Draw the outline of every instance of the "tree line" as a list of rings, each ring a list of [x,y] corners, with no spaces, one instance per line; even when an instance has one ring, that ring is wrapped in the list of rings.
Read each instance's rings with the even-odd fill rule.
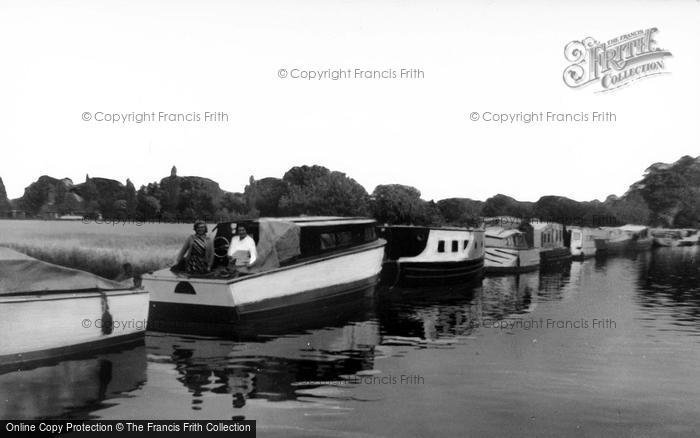
[[[75,185],[70,181],[43,176],[25,190],[23,197],[9,203],[0,179],[0,213],[9,208],[23,209],[28,217],[41,217],[48,214],[62,215],[75,214],[88,217],[121,218],[170,221],[191,221],[201,217],[210,220],[232,220],[244,218],[311,215],[354,216],[372,216],[382,223],[395,224],[471,226],[479,224],[483,217],[504,216],[550,220],[575,225],[600,226],[628,223],[682,227],[698,227],[700,215],[700,158],[684,157],[671,165],[658,163],[647,169],[643,179],[631,186],[627,193],[620,197],[611,195],[604,201],[576,201],[565,197],[548,195],[535,202],[522,202],[500,193],[484,201],[458,197],[426,202],[417,188],[399,184],[378,185],[370,194],[356,181],[344,173],[316,165],[291,167],[281,178],[269,177],[257,180],[251,176],[242,193],[223,191],[216,182],[206,178],[178,176],[174,166],[169,176],[136,189],[129,179],[125,185],[111,179],[86,177],[85,182]]]

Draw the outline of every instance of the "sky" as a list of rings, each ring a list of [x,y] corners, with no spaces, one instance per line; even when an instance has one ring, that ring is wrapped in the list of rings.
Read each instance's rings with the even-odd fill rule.
[[[622,195],[654,162],[672,162],[684,155],[699,156],[700,92],[697,79],[700,68],[700,2],[696,0],[654,1],[380,1],[317,0],[287,1],[28,1],[0,0],[0,173],[11,199],[22,195],[24,188],[43,174],[82,182],[87,174],[124,181],[129,177],[137,186],[162,179],[175,164],[179,175],[208,176],[228,191],[242,191],[249,178],[280,177],[292,166],[317,164],[347,173],[371,192],[377,184],[401,183],[417,187],[426,199],[465,197],[482,200],[500,192],[530,202],[550,193],[580,200],[603,199],[610,194]],[[657,45],[673,54],[664,60],[667,74],[646,78],[612,92],[600,93],[589,87],[570,89],[563,81],[565,44],[590,36],[601,41],[654,26]],[[470,120],[470,114],[536,112],[558,113],[613,112],[617,120],[603,123],[500,123]],[[336,69],[383,70],[422,69],[422,78],[314,80],[288,77],[293,72]],[[110,123],[97,114],[157,113],[202,115],[206,112],[225,112],[229,121]]]

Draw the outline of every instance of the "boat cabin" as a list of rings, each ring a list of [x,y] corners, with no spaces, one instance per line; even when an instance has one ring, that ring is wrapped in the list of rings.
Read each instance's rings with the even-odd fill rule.
[[[294,217],[292,218],[267,218],[219,223],[215,228],[216,233],[214,238],[215,266],[225,266],[227,262],[227,254],[230,240],[236,237],[236,232],[239,225],[244,226],[248,235],[252,237],[260,253],[260,245],[275,245],[280,267],[312,258],[333,254],[376,241],[375,224],[374,220],[367,218],[321,217]]]
[[[474,258],[483,257],[484,250],[483,231],[475,229],[443,227],[429,227],[395,225],[378,227],[378,235],[387,241],[386,256],[387,260],[438,261],[456,261]]]
[[[516,229],[509,229],[501,227],[488,227],[485,232],[485,243],[486,247],[491,248],[529,249],[529,247],[524,234]]]
[[[551,222],[533,222],[528,224],[523,224],[521,227],[525,232],[528,238],[529,243],[534,247],[540,249],[548,249],[561,248],[565,247],[564,242],[564,227],[562,224]]]
[[[630,224],[619,227],[618,228],[621,232],[629,236],[634,239],[646,239],[650,237],[649,229],[647,226],[639,225],[631,225]]]

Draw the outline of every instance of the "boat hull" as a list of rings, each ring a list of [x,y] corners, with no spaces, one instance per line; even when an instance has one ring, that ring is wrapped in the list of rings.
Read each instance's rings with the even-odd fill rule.
[[[653,238],[649,237],[647,238],[646,238],[634,240],[631,246],[631,249],[635,251],[645,251],[650,250],[653,246]]]
[[[243,315],[272,311],[287,307],[335,297],[374,285],[378,280],[384,253],[384,241],[379,241],[342,253],[264,272],[240,277],[232,280],[191,278],[183,277],[166,270],[144,276],[143,285],[151,291],[149,327],[157,331],[159,321],[197,321],[235,322]]]
[[[595,257],[596,253],[596,248],[575,248],[571,250],[571,258],[574,260],[583,260],[587,258]]]
[[[508,248],[486,248],[485,269],[487,273],[517,273],[534,271],[538,269],[540,264],[540,259],[539,250],[535,249],[528,249],[524,250]]]
[[[0,346],[0,364],[5,365],[30,361],[35,361],[133,342],[143,337],[145,332],[148,312],[148,292],[143,289],[96,292],[68,292],[27,295],[15,295],[0,297],[0,332],[4,338]]]
[[[569,248],[563,247],[558,248],[544,249],[540,251],[540,265],[548,265],[565,263],[571,261],[572,257],[572,254]]]
[[[681,240],[670,237],[655,237],[654,236],[653,241],[654,246],[663,247],[671,247],[680,246],[681,244]]]
[[[385,285],[408,287],[423,287],[467,283],[481,278],[484,271],[484,257],[457,261],[433,262],[427,261],[423,262],[397,261],[386,261],[383,266],[381,283]]]

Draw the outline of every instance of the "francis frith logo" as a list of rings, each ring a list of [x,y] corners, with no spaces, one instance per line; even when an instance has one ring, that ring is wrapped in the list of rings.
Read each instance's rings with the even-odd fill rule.
[[[565,56],[570,65],[564,70],[563,79],[566,85],[572,88],[578,88],[593,84],[600,86],[598,92],[611,91],[627,85],[634,81],[656,75],[666,73],[665,57],[673,56],[670,52],[659,47],[655,39],[657,28],[650,28],[625,34],[602,43],[590,37],[579,40],[572,41],[565,46]]]

